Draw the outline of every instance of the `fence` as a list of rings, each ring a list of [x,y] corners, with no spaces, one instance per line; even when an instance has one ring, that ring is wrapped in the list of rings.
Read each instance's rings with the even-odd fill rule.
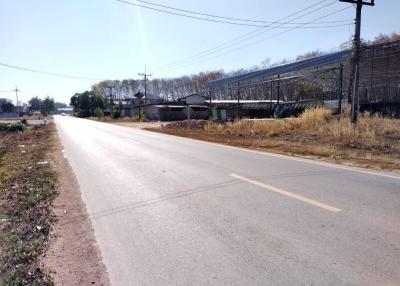
[[[262,101],[269,100],[275,109],[280,105],[297,106],[292,112],[298,113],[300,109],[309,107],[312,101],[316,105],[327,105],[333,108],[339,108],[342,102],[350,102],[350,50],[273,68],[215,81],[210,84],[209,93],[211,100],[238,100],[238,109],[242,100],[258,100]],[[359,104],[361,112],[366,111],[373,113],[378,113],[384,116],[400,117],[400,41],[363,47],[361,52],[360,73]],[[307,105],[298,104],[305,101]]]

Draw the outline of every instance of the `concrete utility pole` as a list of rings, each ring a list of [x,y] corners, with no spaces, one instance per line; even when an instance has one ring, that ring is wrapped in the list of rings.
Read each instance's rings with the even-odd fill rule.
[[[237,87],[237,121],[241,120],[240,119],[240,83],[238,80]]]
[[[18,100],[19,102],[18,96],[18,92],[20,91],[15,84],[15,89],[14,89],[16,96],[16,106],[15,104],[18,116],[20,115],[18,107]]]
[[[277,91],[277,106],[279,106],[280,102],[280,74],[278,74],[278,78],[277,82],[278,80]]]
[[[338,0],[341,2],[345,2],[349,3],[356,4],[356,9],[355,30],[353,51],[352,60],[352,72],[351,107],[352,105],[351,112],[351,122],[356,123],[358,118],[359,102],[358,96],[359,80],[359,65],[360,59],[361,37],[361,18],[362,6],[365,5],[370,6],[374,6],[374,0],[365,1],[361,0]]]
[[[339,69],[339,82],[338,91],[339,95],[338,112],[339,116],[341,116],[342,112],[342,105],[343,87],[343,64],[340,64]]]
[[[144,103],[146,104],[147,94],[147,78],[151,76],[151,74],[147,74],[147,68],[145,64],[145,72],[143,73],[138,73],[139,76],[143,76],[144,78],[144,101],[145,99]]]

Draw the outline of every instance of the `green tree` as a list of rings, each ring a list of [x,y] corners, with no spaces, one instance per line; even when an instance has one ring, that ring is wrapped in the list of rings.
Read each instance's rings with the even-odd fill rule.
[[[29,110],[32,111],[37,111],[41,110],[41,99],[37,97],[34,97],[30,99],[28,103],[29,105]]]
[[[66,108],[69,106],[67,104],[60,102],[55,102],[55,106],[57,109],[60,108]]]
[[[45,116],[52,113],[56,110],[54,99],[47,96],[44,100],[42,100],[40,108],[41,113]]]
[[[104,110],[108,107],[109,103],[107,99],[104,96],[98,95],[92,92],[86,91],[82,93],[77,93],[71,97],[70,105],[74,107],[74,112],[80,117],[96,116],[95,111],[98,107],[102,114]]]
[[[4,102],[0,107],[1,111],[4,112],[13,112],[15,108],[15,107],[12,103],[8,102]]]
[[[103,111],[100,107],[96,107],[93,112],[93,115],[96,117],[102,117],[103,115]]]
[[[91,113],[90,108],[90,92],[87,91],[83,93],[76,93],[73,97],[72,95],[70,105],[73,106],[74,111],[77,115],[79,117],[89,117]]]
[[[91,113],[94,117],[95,116],[94,112],[97,108],[101,109],[101,113],[108,106],[108,102],[106,98],[100,95],[97,95],[93,93],[90,94],[90,99]]]

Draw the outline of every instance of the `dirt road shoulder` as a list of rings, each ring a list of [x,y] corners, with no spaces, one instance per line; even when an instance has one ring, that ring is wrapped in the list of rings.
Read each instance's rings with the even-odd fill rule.
[[[54,228],[54,235],[44,260],[45,267],[50,271],[56,285],[66,285],[70,286],[79,285],[110,285],[106,269],[102,261],[101,254],[96,243],[94,232],[86,210],[86,206],[82,201],[78,183],[72,170],[66,158],[64,157],[61,143],[57,134],[55,134],[56,147],[53,156],[56,168],[59,175],[59,195],[54,202],[53,211],[57,218]]]

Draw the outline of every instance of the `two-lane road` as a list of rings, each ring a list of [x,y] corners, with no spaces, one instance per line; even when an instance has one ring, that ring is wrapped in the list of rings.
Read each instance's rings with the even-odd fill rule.
[[[56,116],[55,120],[68,159],[75,173],[94,228],[103,258],[113,285],[400,285],[400,177],[310,161],[254,152],[81,119]]]

